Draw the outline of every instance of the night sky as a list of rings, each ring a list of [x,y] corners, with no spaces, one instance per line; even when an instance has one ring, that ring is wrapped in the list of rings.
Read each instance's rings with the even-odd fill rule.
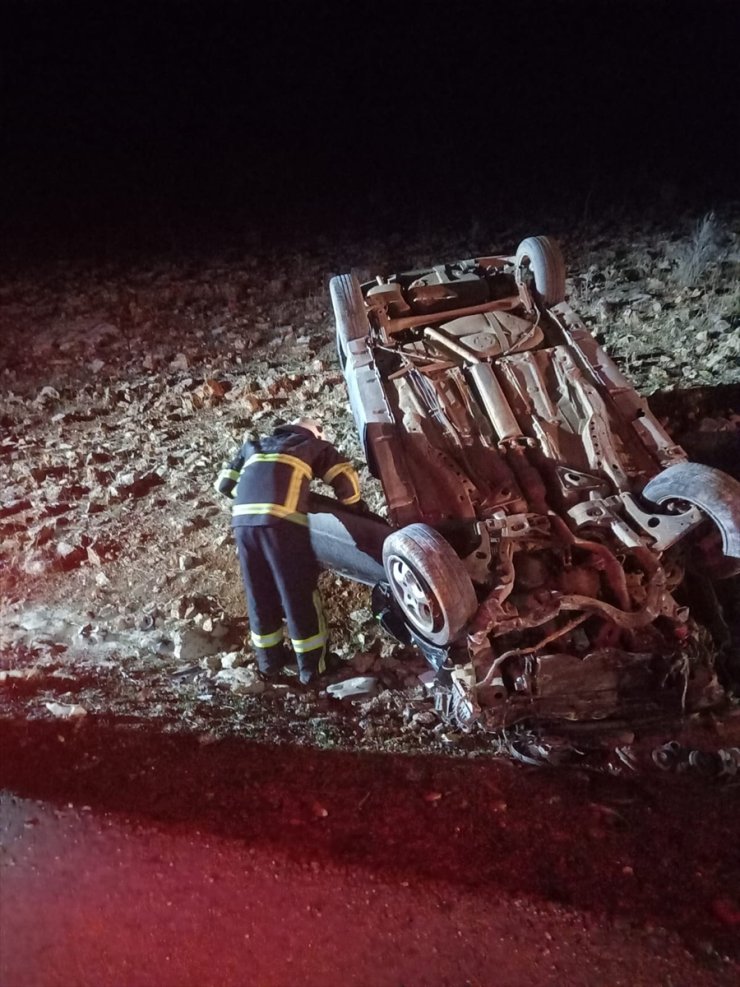
[[[78,4],[11,0],[2,5],[2,218],[5,241],[53,242],[73,229],[82,238],[116,230],[122,237],[203,228],[232,231],[247,223],[290,234],[290,229],[387,228],[498,213],[509,222],[517,213],[637,211],[657,202],[670,208],[708,208],[738,194],[740,131],[740,12],[735,2],[566,2],[381,2],[232,4],[199,2]]]

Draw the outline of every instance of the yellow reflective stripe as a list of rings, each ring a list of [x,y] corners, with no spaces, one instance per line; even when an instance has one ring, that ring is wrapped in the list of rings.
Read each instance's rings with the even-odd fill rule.
[[[319,593],[317,589],[313,594],[312,597],[317,619],[318,633],[306,639],[291,639],[292,646],[296,652],[303,653],[314,650],[320,647],[322,650],[319,660],[319,672],[325,671],[325,657],[327,638],[327,627]]]
[[[280,517],[295,513],[299,502],[304,477],[310,481],[314,475],[310,466],[301,459],[285,454],[276,453],[268,454],[257,453],[251,456],[245,463],[242,471],[252,464],[257,463],[279,463],[290,467],[293,471],[289,484],[284,505],[271,505],[287,514],[278,513],[274,510],[262,511],[262,510],[242,512],[243,513],[270,513]]]
[[[327,629],[326,620],[321,601],[321,597],[318,589],[313,592],[313,600],[319,622],[319,628],[320,632],[324,637],[324,642],[318,664],[318,673],[323,674],[326,669],[325,656],[326,658]]]
[[[311,468],[307,463],[300,459],[286,454],[274,453],[270,454],[258,453],[252,455],[246,462],[244,468],[253,463],[264,462],[276,462],[291,466],[295,469],[301,471],[310,480],[313,476],[313,472]]]
[[[326,638],[325,634],[320,633],[309,638],[298,641],[291,639],[293,647],[296,652],[302,653],[314,650],[325,645],[326,643]]]
[[[219,480],[226,479],[230,479],[236,481],[238,481],[240,477],[240,472],[236,470],[230,469],[222,469],[220,473],[218,478]]]
[[[283,505],[264,503],[266,504],[257,504],[235,505],[232,509],[232,516],[255,515],[267,514],[273,516],[283,519],[287,519],[303,525],[307,525],[308,521],[307,515],[299,512],[291,511]]]
[[[297,508],[304,479],[305,474],[300,471],[295,467],[287,493],[285,504],[286,508],[293,513]]]
[[[349,472],[354,473],[354,469],[349,462],[341,462],[336,464],[327,471],[322,478],[324,482],[329,483],[339,474],[345,472]]]
[[[340,474],[345,474],[352,486],[353,491],[350,496],[341,500],[340,502],[347,505],[357,503],[361,498],[359,482],[356,472],[351,464],[347,462],[336,464],[322,477],[325,482],[329,483]]]
[[[260,648],[268,648],[273,647],[283,642],[283,632],[282,627],[278,630],[269,634],[261,635],[254,632],[250,632],[251,639],[254,646]]]

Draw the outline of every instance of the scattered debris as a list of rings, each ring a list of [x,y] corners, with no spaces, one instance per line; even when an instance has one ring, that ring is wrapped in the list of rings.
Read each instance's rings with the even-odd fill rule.
[[[233,693],[244,695],[258,695],[265,691],[266,685],[255,670],[238,666],[237,668],[226,668],[217,672],[214,678],[216,684],[228,686]]]
[[[375,694],[378,683],[378,679],[371,676],[361,676],[343,680],[339,682],[328,685],[326,690],[328,694],[337,699],[342,699],[365,695]]]
[[[87,716],[88,711],[81,704],[69,704],[54,702],[45,702],[45,706],[53,716],[60,718],[69,719]]]
[[[670,741],[653,750],[652,755],[653,763],[662,770],[679,772],[692,771],[708,776],[715,777],[726,776],[733,777],[740,774],[740,747],[714,749],[709,751],[690,749],[674,741]]]
[[[165,721],[213,738],[237,728],[246,735],[315,744],[318,727],[309,723],[324,703],[337,712],[324,731],[335,745],[409,751],[449,750],[451,757],[474,748],[474,737],[439,723],[426,690],[434,675],[414,650],[398,646],[383,634],[373,617],[369,590],[326,573],[321,583],[334,648],[345,660],[346,674],[376,680],[374,689],[341,703],[288,688],[260,690],[223,674],[249,671],[248,628],[227,506],[211,491],[213,476],[247,429],[270,429],[281,419],[307,413],[323,418],[333,439],[360,468],[363,493],[373,510],[380,506],[379,488],[364,464],[336,359],[327,285],[338,264],[336,243],[301,256],[300,272],[283,278],[282,262],[259,249],[235,258],[181,265],[168,259],[120,269],[69,263],[6,277],[0,302],[2,392],[0,396],[0,700],[6,712],[26,716],[28,689],[55,688],[48,696],[72,694],[85,711]],[[740,240],[736,218],[716,214],[702,234],[703,217],[689,217],[682,237],[659,240],[654,229],[631,230],[627,246],[613,232],[564,241],[571,271],[567,292],[591,329],[643,393],[658,399],[671,388],[704,387],[702,403],[681,402],[680,429],[725,443],[740,431],[739,402],[706,398],[736,388],[740,371]],[[472,256],[508,239],[501,232],[470,243],[469,231],[439,231],[439,236],[406,243],[409,264],[423,266],[445,251]],[[641,762],[637,743],[620,740],[609,753],[618,770],[631,774]],[[541,765],[554,757],[540,737],[533,747],[516,745],[517,752]],[[368,270],[388,244],[368,243],[358,249]],[[704,266],[688,285],[683,263],[694,254]],[[516,759],[512,749],[486,741],[482,751]],[[717,747],[731,752],[735,739],[717,737]]]
[[[21,682],[26,682],[40,677],[40,670],[36,667],[18,668],[4,670],[0,670],[0,685],[7,684],[11,684]]]

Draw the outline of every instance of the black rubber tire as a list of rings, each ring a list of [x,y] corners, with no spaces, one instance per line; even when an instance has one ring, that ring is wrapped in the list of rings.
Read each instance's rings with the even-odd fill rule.
[[[521,242],[517,250],[515,260],[517,269],[527,263],[532,273],[536,296],[547,308],[565,301],[565,289],[566,269],[564,259],[559,244],[555,239],[545,236],[528,237]]]
[[[392,592],[409,623],[416,633],[433,644],[445,646],[457,638],[477,609],[478,605],[474,587],[462,561],[448,542],[436,530],[425,524],[415,523],[391,533],[386,539],[383,548],[383,563]]]
[[[364,338],[368,335],[370,328],[359,281],[355,275],[345,274],[333,277],[330,281],[330,295],[335,315],[336,327],[336,344],[338,359],[343,370],[346,363],[347,355],[346,344],[352,340]]]

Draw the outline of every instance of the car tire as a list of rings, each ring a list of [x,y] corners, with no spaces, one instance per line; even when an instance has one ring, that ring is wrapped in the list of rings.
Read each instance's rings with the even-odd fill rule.
[[[338,359],[343,370],[347,359],[347,345],[350,341],[366,337],[370,330],[362,293],[359,281],[355,275],[346,274],[333,277],[330,281],[330,294],[336,321],[336,344]]]
[[[683,500],[701,509],[713,523],[716,531],[716,537],[702,540],[711,546],[711,551],[704,553],[704,558],[698,557],[694,561],[710,578],[721,579],[740,574],[740,481],[713,467],[691,462],[674,463],[648,482],[641,493],[643,497],[658,504],[673,500]]]
[[[553,238],[545,236],[528,237],[520,243],[515,256],[515,264],[518,271],[526,265],[532,273],[536,296],[547,308],[565,301],[565,289],[566,267],[558,242]]]
[[[477,609],[478,603],[473,585],[462,561],[451,546],[437,531],[425,524],[415,523],[391,533],[385,540],[383,548],[383,563],[392,592],[410,625],[418,635],[433,644],[445,645],[455,640]]]

